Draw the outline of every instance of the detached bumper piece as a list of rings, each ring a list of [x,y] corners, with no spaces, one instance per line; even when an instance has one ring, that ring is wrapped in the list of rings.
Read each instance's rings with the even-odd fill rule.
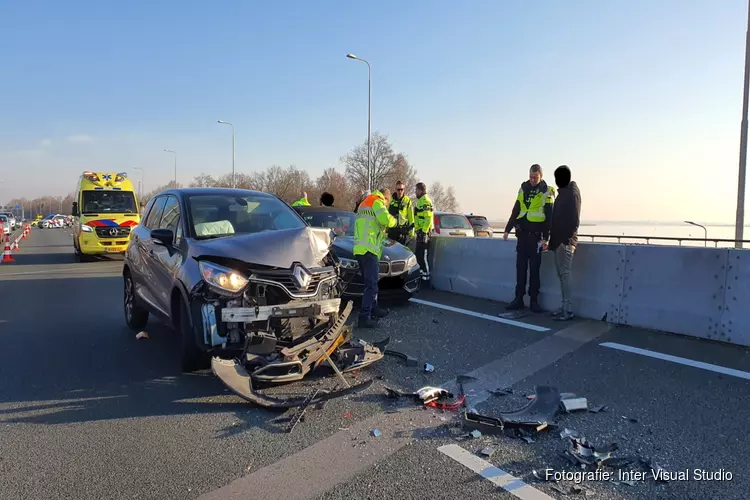
[[[539,431],[545,428],[554,418],[559,408],[561,401],[561,397],[557,388],[548,386],[537,386],[535,390],[535,397],[529,404],[513,412],[500,412],[497,417],[487,416],[468,411],[464,412],[463,427],[469,430],[478,430],[483,433],[494,434],[503,433],[506,427],[518,427],[525,428],[532,427]]]
[[[369,365],[382,358],[384,345],[375,346],[364,341],[351,339],[352,329],[345,325],[354,305],[350,302],[332,326],[321,336],[312,338],[295,346],[282,349],[280,359],[269,362],[249,373],[241,360],[212,357],[212,371],[231,391],[246,400],[263,407],[282,408],[296,407],[305,403],[305,397],[283,399],[269,396],[256,391],[253,386],[253,381],[267,383],[283,383],[301,380],[310,372],[327,362],[328,356],[343,374]],[[372,379],[361,384],[333,392],[322,391],[306,404],[311,404],[364,391],[372,385]],[[290,309],[278,308],[283,311],[276,314],[285,314]],[[297,307],[295,317],[300,315],[301,308]],[[335,303],[330,305],[338,310],[337,298]],[[316,314],[319,309],[319,302],[315,308]],[[229,314],[224,310],[221,315]]]

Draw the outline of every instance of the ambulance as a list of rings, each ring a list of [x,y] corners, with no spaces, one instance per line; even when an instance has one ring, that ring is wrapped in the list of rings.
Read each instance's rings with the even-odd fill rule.
[[[141,223],[135,191],[132,183],[124,172],[116,173],[84,171],[79,179],[72,208],[74,234],[73,243],[76,256],[80,260],[86,260],[88,256],[111,254],[124,254],[130,241],[130,234],[133,228]]]

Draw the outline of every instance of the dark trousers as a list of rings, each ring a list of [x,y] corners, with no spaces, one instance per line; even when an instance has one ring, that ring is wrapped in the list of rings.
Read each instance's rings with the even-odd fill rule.
[[[541,240],[541,235],[537,234],[525,234],[521,233],[518,237],[516,252],[517,252],[516,261],[516,284],[515,295],[516,299],[522,300],[526,292],[527,280],[527,271],[529,275],[528,294],[532,300],[537,300],[540,288],[540,271],[542,258],[539,243]]]
[[[362,275],[364,286],[360,316],[370,320],[373,309],[377,307],[378,286],[379,272],[379,260],[375,254],[368,252],[363,255],[357,255],[356,260],[358,261],[360,273]]]
[[[428,259],[428,253],[429,241],[425,241],[417,238],[415,250],[415,254],[419,265],[422,271],[422,276],[426,279],[430,279],[430,269]]]

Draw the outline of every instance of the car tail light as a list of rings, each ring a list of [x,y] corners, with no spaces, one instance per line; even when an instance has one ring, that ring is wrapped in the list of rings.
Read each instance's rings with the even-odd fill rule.
[[[439,218],[436,214],[434,217],[434,229],[436,234],[440,234],[439,222]]]

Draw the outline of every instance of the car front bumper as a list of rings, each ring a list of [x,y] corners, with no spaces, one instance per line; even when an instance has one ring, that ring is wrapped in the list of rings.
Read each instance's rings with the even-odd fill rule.
[[[78,245],[81,252],[86,255],[119,254],[123,254],[126,250],[130,241],[129,235],[121,238],[110,238],[104,239],[97,237],[96,233],[90,233],[81,231],[78,237]]]

